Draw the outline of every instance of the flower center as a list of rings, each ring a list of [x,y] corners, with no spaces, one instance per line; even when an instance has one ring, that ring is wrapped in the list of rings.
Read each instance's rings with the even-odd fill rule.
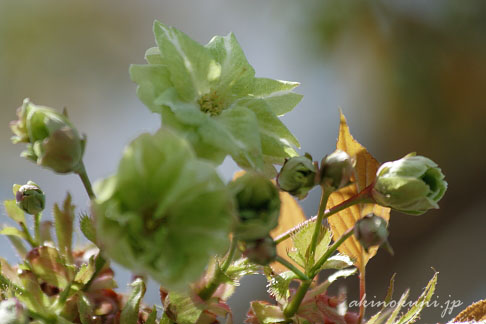
[[[210,114],[212,116],[216,116],[220,114],[223,110],[224,108],[224,104],[222,98],[214,91],[213,91],[206,94],[202,95],[200,99],[199,98],[198,103],[202,112]]]

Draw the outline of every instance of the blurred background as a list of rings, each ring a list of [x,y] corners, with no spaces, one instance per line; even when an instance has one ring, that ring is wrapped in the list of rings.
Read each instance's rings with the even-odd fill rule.
[[[486,297],[486,189],[486,2],[482,0],[374,1],[331,0],[325,1],[250,0],[242,1],[209,0],[159,1],[152,0],[128,1],[0,0],[0,200],[12,199],[11,187],[13,183],[37,182],[47,194],[47,205],[62,201],[66,191],[73,193],[80,212],[88,210],[88,199],[77,177],[55,175],[19,157],[22,147],[11,144],[8,122],[16,119],[15,110],[29,96],[33,102],[61,109],[65,106],[80,131],[89,135],[85,162],[92,181],[114,173],[124,145],[142,132],[157,130],[160,119],[142,105],[128,76],[129,63],[143,63],[144,50],[154,45],[152,23],[155,18],[180,29],[204,44],[214,35],[234,32],[259,76],[301,82],[298,92],[305,95],[301,104],[282,119],[302,143],[302,152],[310,152],[317,161],[334,150],[337,135],[339,106],[346,115],[353,134],[379,161],[395,160],[413,151],[431,158],[441,166],[449,183],[449,189],[441,203],[441,208],[418,217],[392,213],[390,241],[395,250],[394,258],[381,251],[367,266],[368,299],[383,299],[391,275],[396,272],[396,295],[410,287],[412,299],[419,295],[435,269],[440,272],[436,300],[444,305],[449,300],[461,300],[466,305]],[[242,323],[250,298],[266,300],[264,277],[256,276],[244,279],[230,303],[236,314],[235,323]],[[446,322],[458,313],[459,309],[441,319],[443,309],[429,308],[423,314],[421,323]],[[308,217],[316,213],[319,193],[316,189],[302,204]],[[350,300],[357,299],[357,278],[336,283],[333,293],[346,284]],[[6,239],[0,237],[1,255],[13,262],[17,259]],[[228,180],[237,169],[231,161],[225,161],[220,173]],[[147,303],[158,303],[157,286],[153,284],[146,299]],[[131,274],[118,268],[118,277],[127,283]],[[0,222],[9,222],[2,208]]]

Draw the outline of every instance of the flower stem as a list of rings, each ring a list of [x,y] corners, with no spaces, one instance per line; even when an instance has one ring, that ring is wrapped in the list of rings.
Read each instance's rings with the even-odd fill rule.
[[[34,237],[36,242],[40,244],[41,243],[40,232],[40,225],[41,217],[42,217],[41,213],[38,213],[34,215]]]
[[[308,273],[309,280],[304,280],[301,284],[291,301],[284,310],[284,315],[288,318],[294,316],[303,300],[313,280],[318,273],[320,268],[337,249],[346,239],[350,237],[353,233],[354,228],[351,228],[342,235],[326,252],[316,263],[312,269]]]
[[[30,244],[32,248],[38,247],[38,243],[36,241],[31,235],[27,227],[24,222],[21,222],[19,223],[22,229],[22,231],[25,235],[25,237],[26,241]]]
[[[359,316],[358,323],[361,324],[363,320],[365,313],[365,304],[364,300],[366,297],[366,291],[365,272],[365,268],[363,265],[360,269],[359,279],[360,285],[360,303]]]
[[[207,285],[198,293],[199,297],[204,300],[207,300],[212,297],[212,296],[221,283],[219,280],[219,274],[226,272],[230,265],[232,261],[236,251],[237,245],[237,240],[233,238],[231,244],[229,251],[225,260],[221,266],[216,269],[213,278],[211,278]]]
[[[331,193],[332,192],[325,190],[323,186],[322,188],[322,192],[320,204],[317,216],[313,234],[311,240],[309,254],[309,260],[313,266],[315,261],[314,259],[315,251],[317,246],[318,240],[321,230],[323,218],[326,208],[329,197]]]
[[[304,281],[308,281],[309,280],[308,276],[307,276],[301,271],[291,263],[280,256],[277,256],[276,260],[275,261],[281,264],[287,268],[291,271],[295,273],[299,278],[300,279]]]
[[[322,220],[326,219],[331,216],[351,206],[361,203],[373,203],[374,201],[371,196],[371,192],[372,186],[369,186],[357,195],[351,197],[347,200],[337,205],[330,209],[327,209],[324,213]],[[299,229],[308,224],[317,220],[317,216],[315,216],[307,220],[275,238],[276,245],[277,244],[284,241],[299,230]]]
[[[290,318],[294,316],[303,300],[307,291],[309,288],[312,282],[312,280],[305,280],[304,282],[303,280],[297,291],[293,297],[291,301],[284,310],[284,314],[286,318]]]
[[[328,248],[328,249],[322,256],[315,264],[312,268],[310,272],[311,273],[311,277],[314,277],[319,271],[319,270],[322,266],[329,258],[338,248],[347,239],[352,235],[354,231],[354,227],[347,230],[333,245]]]
[[[83,162],[81,162],[79,169],[77,172],[77,173],[80,177],[83,184],[90,199],[93,200],[96,198],[90,181]]]

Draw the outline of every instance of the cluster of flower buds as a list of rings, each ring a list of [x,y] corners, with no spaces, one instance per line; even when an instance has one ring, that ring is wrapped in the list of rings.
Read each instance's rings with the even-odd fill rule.
[[[303,199],[307,196],[309,191],[317,185],[321,185],[324,190],[331,192],[335,191],[351,183],[351,178],[354,172],[354,160],[345,152],[338,150],[322,159],[320,168],[317,167],[317,162],[312,162],[312,157],[308,154],[303,156],[295,157],[286,160],[278,175],[277,180],[278,185],[281,190],[288,192],[299,199]]]
[[[370,247],[384,245],[391,254],[393,254],[391,247],[388,242],[388,235],[387,224],[386,220],[372,213],[371,213],[357,221],[354,227],[354,234],[367,253]]]
[[[85,145],[85,140],[80,137],[78,133],[65,114],[61,114],[50,108],[36,105],[25,98],[23,105],[17,110],[18,120],[10,122],[11,129],[15,135],[12,138],[13,143],[27,143],[27,147],[22,156],[33,161],[39,165],[52,170],[58,173],[65,173],[76,172],[80,168]]]
[[[444,179],[444,175],[436,163],[426,157],[410,154],[399,160],[385,163],[378,169],[374,186],[372,192],[372,197],[378,204],[389,207],[407,214],[420,215],[433,208],[439,208],[438,202],[443,196],[447,188],[447,183]]]
[[[29,180],[28,183],[22,186],[18,185],[14,185],[14,190],[16,198],[16,202],[18,207],[28,214],[35,215],[43,211],[45,207],[45,196],[43,192],[37,184]]]
[[[234,180],[229,184],[229,188],[235,200],[238,218],[234,230],[235,238],[244,242],[245,248],[244,254],[252,261],[258,264],[267,264],[274,260],[276,256],[276,248],[272,238],[269,235],[270,231],[278,225],[278,219],[280,211],[280,201],[279,192],[277,188],[270,180],[260,173],[253,172],[249,172]]]

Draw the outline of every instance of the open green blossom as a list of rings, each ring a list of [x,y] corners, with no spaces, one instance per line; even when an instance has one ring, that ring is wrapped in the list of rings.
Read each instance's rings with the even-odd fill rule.
[[[376,181],[373,188],[372,195],[376,202],[380,204],[408,214],[420,215],[433,208],[439,208],[438,202],[443,196],[447,188],[447,183],[444,179],[444,175],[436,163],[426,157],[410,154],[399,160],[385,163],[378,169]]]
[[[42,106],[38,106],[29,101],[29,99],[25,99],[23,105],[17,110],[18,120],[10,123],[11,130],[16,135],[12,137],[12,143],[27,143],[27,148],[21,155],[44,167],[51,169],[58,173],[68,173],[78,171],[82,163],[82,157],[84,152],[85,140],[80,137],[77,131],[68,119],[66,115],[58,113],[54,109]]]
[[[112,259],[137,273],[147,274],[164,286],[173,289],[181,289],[201,275],[211,257],[216,254],[225,252],[229,242],[228,236],[234,217],[232,200],[225,186],[212,165],[197,159],[190,146],[184,139],[163,128],[154,135],[144,134],[133,141],[125,150],[116,175],[101,182],[97,188],[97,198],[94,209],[101,247]]]
[[[265,78],[256,78],[254,70],[247,60],[235,37],[232,33],[224,37],[216,36],[205,46],[196,42],[180,31],[156,21],[154,25],[154,32],[158,47],[149,49],[146,54],[147,65],[132,65],[130,69],[131,78],[138,84],[137,92],[139,97],[153,112],[160,113],[164,124],[184,134],[194,147],[199,156],[220,164],[228,153],[242,168],[262,170],[275,174],[273,164],[282,164],[285,158],[297,155],[291,146],[299,146],[298,141],[277,117],[291,111],[303,96],[292,92],[298,83],[274,80]]]

